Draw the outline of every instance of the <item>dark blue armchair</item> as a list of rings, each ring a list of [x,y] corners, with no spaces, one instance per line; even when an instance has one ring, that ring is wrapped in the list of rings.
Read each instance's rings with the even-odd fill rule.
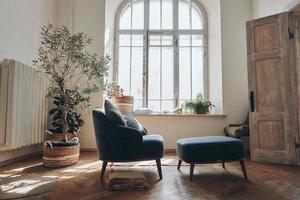
[[[159,135],[147,135],[143,136],[139,131],[124,126],[116,125],[108,120],[105,114],[99,109],[94,109],[92,113],[93,117],[94,126],[99,158],[103,163],[101,174],[101,178],[103,178],[108,161],[109,162],[130,162],[135,161],[156,160],[156,163],[160,179],[162,179],[161,163],[160,159],[163,157],[164,147],[164,143],[163,138]]]

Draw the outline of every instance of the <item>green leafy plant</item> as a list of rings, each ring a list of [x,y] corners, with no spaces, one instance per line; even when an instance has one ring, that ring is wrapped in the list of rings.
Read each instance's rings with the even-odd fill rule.
[[[114,96],[120,97],[124,95],[123,92],[124,92],[124,88],[123,90],[117,83],[111,83],[107,85],[106,90],[106,95],[110,98]]]
[[[200,114],[204,114],[208,113],[211,107],[215,107],[214,106],[210,101],[204,101],[204,100],[201,94],[198,94],[196,98],[197,99],[189,100],[185,101],[182,106],[184,111],[189,113]]]
[[[38,70],[47,74],[50,80],[50,84],[47,96],[53,99],[53,108],[48,112],[52,117],[52,128],[47,132],[54,133],[72,133],[77,134],[79,128],[83,126],[84,122],[80,113],[80,109],[90,106],[90,95],[93,93],[105,88],[104,79],[108,74],[110,58],[108,56],[100,58],[95,54],[88,53],[85,49],[92,43],[92,39],[84,33],[71,34],[71,33],[66,26],[54,27],[50,24],[42,27],[41,36],[41,46],[38,51],[38,58],[32,62],[36,66]]]

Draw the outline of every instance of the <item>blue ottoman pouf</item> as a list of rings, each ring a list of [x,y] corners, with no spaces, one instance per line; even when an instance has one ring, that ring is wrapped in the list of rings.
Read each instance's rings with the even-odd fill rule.
[[[225,162],[240,161],[241,167],[243,171],[244,177],[247,180],[247,176],[244,159],[244,146],[241,140],[233,138],[222,136],[208,136],[204,137],[200,137],[182,138],[177,141],[177,154],[179,158],[178,167],[179,171],[182,161],[190,164],[190,180],[192,180],[193,173],[195,164],[220,163],[222,163],[223,168],[225,168]]]

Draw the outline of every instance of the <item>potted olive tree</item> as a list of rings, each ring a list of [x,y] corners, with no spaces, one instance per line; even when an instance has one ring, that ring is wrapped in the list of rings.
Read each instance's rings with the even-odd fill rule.
[[[107,85],[106,90],[106,94],[120,111],[120,112],[124,114],[128,114],[133,113],[134,103],[134,96],[124,95],[124,89],[120,87],[117,83],[111,83]]]
[[[77,162],[79,157],[79,145],[78,138],[76,137],[84,123],[80,111],[90,105],[90,95],[104,88],[103,79],[107,74],[109,67],[110,57],[99,58],[96,54],[90,54],[86,51],[86,47],[91,44],[92,40],[87,34],[80,33],[72,34],[66,26],[54,27],[50,24],[43,27],[41,33],[41,46],[38,51],[38,57],[33,62],[39,71],[47,74],[50,80],[50,85],[48,89],[48,97],[52,99],[53,103],[49,112],[52,120],[52,127],[47,132],[52,136],[50,140],[45,143],[44,148],[44,165],[49,167],[66,166]],[[56,153],[59,158],[56,158]]]

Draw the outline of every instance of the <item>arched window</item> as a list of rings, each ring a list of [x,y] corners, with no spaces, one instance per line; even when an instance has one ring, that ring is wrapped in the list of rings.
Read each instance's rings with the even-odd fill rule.
[[[170,111],[180,105],[183,101],[194,98],[200,93],[206,98],[208,97],[207,74],[207,20],[205,11],[197,0],[126,0],[120,7],[116,17],[115,38],[114,81],[119,83],[126,93],[135,97],[135,108],[142,107],[147,107],[156,111]]]

